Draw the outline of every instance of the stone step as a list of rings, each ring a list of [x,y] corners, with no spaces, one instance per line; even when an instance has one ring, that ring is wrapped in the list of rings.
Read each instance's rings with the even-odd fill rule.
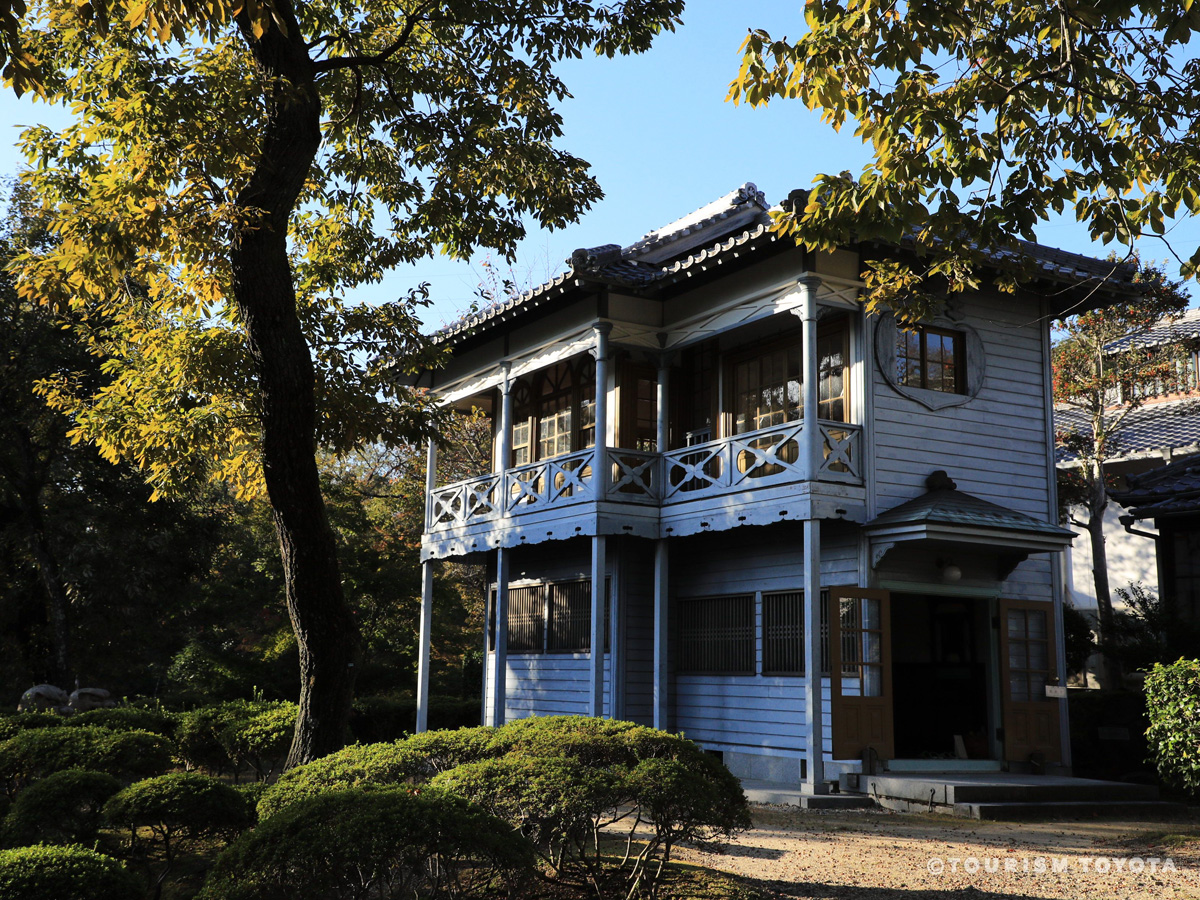
[[[1015,775],[1007,772],[976,776],[955,774],[939,775],[890,775],[859,776],[856,791],[877,799],[888,798],[926,807],[933,806],[951,807],[955,804],[1105,802],[1155,801],[1159,797],[1154,786],[1055,776]],[[852,776],[847,787],[854,788]]]
[[[797,786],[747,779],[741,781],[743,790],[749,802],[779,805],[789,805],[809,809],[843,809],[874,808],[878,805],[868,796],[857,793],[843,793],[815,795],[805,793]]]
[[[1163,801],[1081,801],[1077,802],[1039,803],[956,803],[949,811],[952,815],[974,819],[998,821],[1038,821],[1062,819],[1115,818],[1133,820],[1149,820],[1172,819],[1185,817],[1190,813],[1186,804]]]

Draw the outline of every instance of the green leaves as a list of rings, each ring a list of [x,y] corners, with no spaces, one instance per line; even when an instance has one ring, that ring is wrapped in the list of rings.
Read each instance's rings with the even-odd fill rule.
[[[742,66],[730,86],[729,99],[760,105],[774,98],[798,98],[837,128],[853,121],[856,133],[873,148],[874,161],[857,175],[817,176],[812,193],[822,202],[780,216],[779,227],[809,247],[826,247],[849,238],[895,242],[900,234],[916,252],[904,290],[871,280],[871,298],[879,304],[920,303],[921,284],[954,291],[968,288],[981,267],[996,268],[995,250],[1014,250],[1019,239],[1033,239],[1037,224],[1072,205],[1095,239],[1129,245],[1144,235],[1169,241],[1169,223],[1181,208],[1195,213],[1200,185],[1200,138],[1190,126],[1200,112],[1200,69],[1186,45],[1198,11],[1153,3],[1073,6],[988,0],[902,4],[889,0],[811,0],[806,7],[807,33],[795,41],[775,40],[763,31],[752,32],[743,45]],[[1011,267],[1002,276],[1016,284],[1029,275]],[[1194,262],[1181,261],[1181,273],[1190,275]]]

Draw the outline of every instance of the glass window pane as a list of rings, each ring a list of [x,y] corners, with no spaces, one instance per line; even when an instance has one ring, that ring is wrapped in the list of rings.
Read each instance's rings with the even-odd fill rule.
[[[1007,616],[1008,637],[1025,637],[1025,622],[1023,610],[1009,610]]]
[[[1013,640],[1009,646],[1009,665],[1011,669],[1024,669],[1028,668],[1027,662],[1028,658],[1025,641]]]
[[[882,672],[879,666],[865,666],[863,670],[862,689],[862,696],[875,697],[882,696]]]
[[[1027,612],[1027,621],[1028,633],[1030,638],[1036,638],[1045,639],[1047,635],[1046,624],[1047,618],[1045,612],[1040,610],[1031,610]]]
[[[862,609],[862,627],[868,629],[873,629],[877,630],[881,628],[881,620],[880,616],[881,604],[879,600],[875,598],[866,598],[861,601]]]
[[[1028,644],[1028,668],[1032,670],[1039,670],[1044,672],[1048,670],[1048,661],[1047,646],[1045,642],[1039,641],[1030,641]]]

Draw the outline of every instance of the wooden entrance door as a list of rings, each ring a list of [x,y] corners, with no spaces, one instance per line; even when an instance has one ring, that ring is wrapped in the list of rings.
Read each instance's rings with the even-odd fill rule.
[[[1004,758],[1008,761],[1026,762],[1034,752],[1042,754],[1047,762],[1061,762],[1060,702],[1046,696],[1046,684],[1057,684],[1056,646],[1052,603],[1001,599],[999,603],[1000,621],[1000,648]]]
[[[834,759],[855,759],[868,747],[874,749],[881,759],[890,759],[894,753],[890,610],[889,591],[846,586],[830,588],[829,629],[829,653],[831,680],[831,696],[832,746]]]

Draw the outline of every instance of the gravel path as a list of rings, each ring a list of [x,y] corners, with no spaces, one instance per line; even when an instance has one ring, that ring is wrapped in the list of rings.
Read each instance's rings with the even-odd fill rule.
[[[1196,822],[1142,823],[1097,820],[1047,823],[991,823],[932,815],[904,815],[874,811],[817,812],[777,806],[755,806],[755,828],[734,840],[725,853],[713,854],[689,848],[678,851],[677,859],[750,878],[774,897],[831,900],[1025,900],[1048,897],[1069,900],[1172,900],[1200,897],[1200,831]],[[1196,839],[1180,841],[1168,836],[1183,833],[1197,833]]]

